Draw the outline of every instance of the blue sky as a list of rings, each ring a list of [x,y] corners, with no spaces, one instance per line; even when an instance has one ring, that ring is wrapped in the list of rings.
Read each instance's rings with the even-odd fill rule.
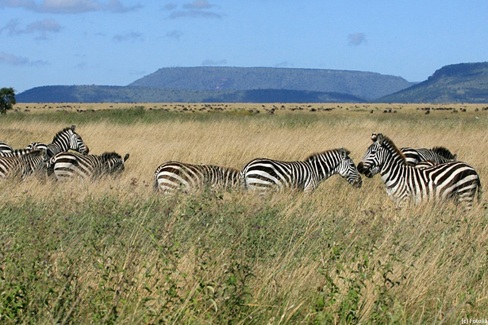
[[[313,68],[368,71],[403,77],[410,81],[423,81],[444,65],[466,62],[488,61],[488,0],[455,1],[401,0],[208,0],[158,1],[118,0],[0,0],[0,87],[14,87],[17,93],[42,85],[126,85],[162,67],[217,66]]]

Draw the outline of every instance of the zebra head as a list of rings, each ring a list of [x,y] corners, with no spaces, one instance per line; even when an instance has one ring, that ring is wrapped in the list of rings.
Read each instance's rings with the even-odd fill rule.
[[[339,150],[341,157],[340,163],[337,168],[338,174],[345,179],[352,185],[357,188],[360,188],[362,184],[362,180],[357,168],[352,159],[349,157],[350,151],[343,148]]]
[[[405,157],[397,147],[393,143],[389,138],[380,133],[373,133],[371,137],[373,143],[368,148],[362,160],[358,165],[358,171],[363,174],[369,178],[371,178],[380,172],[383,166],[391,156],[395,156],[405,164]]]
[[[381,133],[377,134],[373,133],[371,137],[373,143],[368,148],[362,160],[358,165],[358,171],[363,174],[369,178],[371,178],[379,172],[381,168],[383,161],[382,157],[384,156],[384,149],[382,148],[383,136]]]
[[[79,152],[83,154],[87,154],[89,153],[89,149],[87,145],[84,142],[82,138],[79,134],[75,132],[75,125],[72,125],[71,127],[66,130],[68,130],[69,138],[69,149],[71,149]]]
[[[89,154],[89,148],[84,142],[81,136],[75,132],[75,124],[62,130],[55,135],[52,142],[48,147],[49,156],[53,156],[57,153],[70,150],[74,150],[83,154]]]
[[[107,169],[103,171],[107,174],[119,174],[125,170],[125,166],[124,165],[128,158],[129,158],[129,154],[126,154],[123,159],[119,154],[118,154],[114,152],[110,152],[106,153],[103,153],[101,156],[102,161],[106,168]]]

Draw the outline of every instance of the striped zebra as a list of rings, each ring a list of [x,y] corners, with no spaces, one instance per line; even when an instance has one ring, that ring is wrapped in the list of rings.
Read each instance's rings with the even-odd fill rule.
[[[45,160],[47,159],[47,155],[46,150],[41,149],[39,150],[33,150],[26,154],[21,156],[5,157],[0,157],[0,178],[14,178],[19,177],[23,179],[27,176],[34,173],[39,173],[44,170],[45,166]]]
[[[118,154],[114,152],[107,152],[100,155],[84,155],[74,152],[62,152],[49,159],[47,163],[49,177],[53,172],[57,180],[64,180],[72,178],[76,178],[89,179],[93,180],[104,176],[120,174],[125,168],[125,163],[129,157],[128,153],[123,158]]]
[[[192,192],[207,187],[215,189],[229,189],[238,187],[240,182],[239,171],[232,168],[209,165],[197,165],[174,161],[170,161],[164,163],[157,167],[154,174],[154,190],[167,194],[173,193],[177,191]]]
[[[447,148],[443,147],[434,147],[431,149],[424,148],[414,149],[409,147],[405,147],[400,149],[404,156],[408,164],[413,165],[423,162],[429,161],[435,164],[440,164],[449,162],[456,161],[456,155],[451,153]]]
[[[84,142],[80,135],[75,132],[75,124],[70,127],[65,128],[57,133],[54,137],[51,143],[47,145],[47,151],[48,157],[52,157],[61,152],[66,152],[71,149],[79,152],[83,154],[89,154],[89,148]]]
[[[462,205],[467,209],[471,209],[476,192],[478,191],[478,199],[481,200],[481,185],[479,175],[472,167],[462,162],[450,162],[438,165],[428,162],[418,168],[408,165],[404,155],[389,138],[381,134],[372,134],[373,144],[368,148],[364,157],[358,165],[358,170],[370,178],[379,173],[386,187],[387,194],[401,207],[412,201],[416,204],[428,201],[440,201],[450,199]]]
[[[248,162],[241,172],[242,181],[246,189],[253,190],[266,191],[270,189],[277,189],[281,190],[286,188],[302,190],[306,192],[310,192],[316,189],[320,183],[335,174],[339,174],[355,187],[361,187],[362,181],[357,169],[353,161],[349,156],[349,151],[343,148],[313,154],[303,161],[294,161],[290,162],[280,161],[263,158],[258,158]]]
[[[1,142],[0,143],[0,153],[7,153],[13,151],[13,148],[9,145],[7,143]]]
[[[29,153],[34,150],[38,150],[42,149],[47,151],[47,145],[39,143],[40,142],[34,142],[30,144],[25,148],[21,149],[16,149],[9,152],[0,152],[0,156],[7,157],[14,157],[14,156],[18,157],[26,154]]]
[[[30,150],[39,149],[43,149],[47,150],[48,148],[48,146],[46,144],[38,142],[33,142],[24,148]]]

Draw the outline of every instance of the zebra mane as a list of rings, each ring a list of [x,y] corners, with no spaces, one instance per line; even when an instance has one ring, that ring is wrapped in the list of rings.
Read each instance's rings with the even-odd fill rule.
[[[406,158],[402,151],[398,148],[390,138],[380,133],[377,134],[373,133],[372,138],[373,141],[378,143],[382,146],[386,148],[395,155],[400,157],[401,160],[405,163],[406,163]]]
[[[441,146],[437,146],[432,148],[432,151],[441,156],[447,159],[456,159],[456,155],[450,152],[447,148]]]
[[[70,129],[73,133],[75,130],[75,125],[71,125],[73,126],[67,127],[57,133],[56,134],[53,138],[52,144],[53,143],[61,137],[62,134],[70,131]]]
[[[114,152],[104,152],[106,153],[102,153],[100,156],[103,161],[107,161],[113,159],[122,159],[122,158],[118,153]]]
[[[47,151],[47,150],[42,148],[40,149],[36,149],[32,150],[24,155],[20,156],[22,158],[33,157],[37,157],[46,155]]]
[[[333,149],[327,150],[322,152],[314,153],[308,156],[304,161],[308,161],[312,160],[317,157],[321,155],[328,155],[329,153],[336,152],[342,153],[346,155],[350,155],[350,151],[344,148],[339,148],[337,149]]]

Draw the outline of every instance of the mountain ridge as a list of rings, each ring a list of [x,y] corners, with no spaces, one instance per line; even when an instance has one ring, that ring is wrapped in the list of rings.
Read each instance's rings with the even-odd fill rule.
[[[378,102],[390,102],[413,103],[425,102],[436,103],[456,103],[460,102],[479,103],[488,103],[488,62],[477,62],[475,63],[463,63],[447,65],[435,71],[428,79],[413,86],[385,96],[378,99]]]
[[[193,67],[179,68],[162,68],[135,81],[126,86],[77,85],[71,86],[40,86],[24,91],[16,96],[17,102],[264,102],[295,102],[300,103],[311,102],[353,102],[442,103],[488,103],[488,61],[475,63],[462,63],[444,66],[437,70],[426,80],[419,83],[408,82],[404,78],[369,72],[346,70],[280,68]]]
[[[290,68],[244,67],[175,67],[173,68],[161,68],[154,72],[132,82],[128,86],[150,87],[162,89],[195,90],[246,90],[269,89],[279,89],[333,93],[343,93],[369,100],[409,87],[413,84],[400,77],[364,71],[321,69]]]

